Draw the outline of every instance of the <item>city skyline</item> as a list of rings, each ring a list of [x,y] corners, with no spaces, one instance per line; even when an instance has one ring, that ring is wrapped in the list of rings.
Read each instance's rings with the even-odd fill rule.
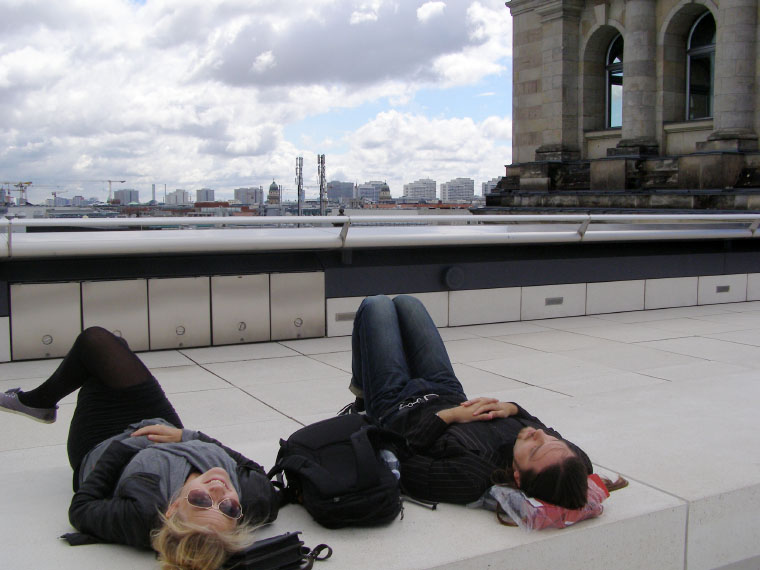
[[[511,160],[511,17],[501,0],[459,1],[317,0],[306,9],[294,2],[187,1],[176,5],[163,0],[83,2],[63,1],[52,7],[40,0],[7,7],[5,42],[0,47],[0,61],[7,72],[0,79],[0,178],[5,181],[32,181],[28,199],[39,204],[56,191],[63,195],[107,196],[107,180],[126,180],[122,186],[148,193],[154,182],[159,190],[214,188],[219,198],[232,197],[234,188],[266,186],[274,179],[286,189],[285,199],[295,198],[295,158],[303,155],[306,197],[317,195],[316,155],[325,153],[328,180],[387,180],[393,196],[401,196],[403,183],[420,178],[447,180],[467,175],[479,183],[500,175]]]
[[[481,183],[482,191],[479,195],[474,192],[475,180],[465,177],[458,177],[449,181],[440,183],[431,179],[420,179],[403,185],[403,193],[394,195],[391,188],[391,196],[394,200],[408,198],[419,198],[424,200],[461,201],[484,195],[487,188],[489,192],[495,185],[500,177]],[[156,202],[168,204],[191,204],[197,202],[239,202],[245,204],[266,202],[268,187],[238,187],[222,196],[217,196],[217,190],[212,188],[187,189],[177,188],[156,193]],[[339,194],[345,197],[362,198],[362,188],[372,186],[387,186],[386,181],[367,181],[363,183],[335,180],[331,180],[326,182],[326,193],[331,203],[340,201],[330,196]],[[131,203],[148,204],[151,197],[140,198],[140,190],[132,188],[121,188],[113,192],[113,200],[123,205]],[[71,205],[78,206],[85,202],[92,204],[95,197],[71,196],[55,196],[44,200],[36,205],[66,206]],[[470,191],[468,195],[452,198],[448,193],[447,185],[460,185],[465,181],[469,183]],[[290,191],[282,185],[274,182],[282,193],[285,201],[292,202],[296,201],[295,188]],[[320,197],[316,195],[306,196],[306,200],[316,200]],[[347,196],[344,187],[350,187],[352,196]],[[378,196],[374,196],[369,202],[379,202]],[[5,196],[9,196],[6,189],[1,189]],[[182,199],[177,198],[180,192],[184,194]]]

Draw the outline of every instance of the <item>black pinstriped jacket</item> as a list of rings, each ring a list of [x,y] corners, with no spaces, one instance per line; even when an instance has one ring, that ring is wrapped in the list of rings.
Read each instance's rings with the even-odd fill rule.
[[[436,415],[437,411],[459,405],[462,399],[450,396],[442,396],[417,406],[391,420],[388,427],[405,435],[411,451],[400,455],[402,489],[411,496],[426,500],[465,504],[477,500],[492,484],[492,474],[499,469],[506,469],[512,464],[514,443],[521,429],[528,426],[545,430],[548,434],[561,438],[559,433],[545,425],[518,405],[518,413],[512,417],[462,424],[447,424]],[[581,449],[581,456],[590,474],[593,470],[588,457]]]

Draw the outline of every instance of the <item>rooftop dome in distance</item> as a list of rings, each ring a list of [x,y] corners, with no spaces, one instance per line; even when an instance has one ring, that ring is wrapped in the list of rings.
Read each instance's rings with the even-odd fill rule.
[[[278,186],[274,180],[273,181],[269,188],[270,191],[274,191],[278,190]]]

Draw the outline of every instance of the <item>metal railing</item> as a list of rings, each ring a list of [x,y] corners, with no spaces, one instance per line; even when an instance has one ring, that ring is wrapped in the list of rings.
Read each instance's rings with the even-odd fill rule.
[[[0,259],[159,254],[348,249],[355,248],[478,245],[507,245],[511,244],[754,238],[760,225],[760,214],[553,214],[545,215],[349,216],[209,217],[34,219],[17,218],[0,220]],[[59,231],[64,227],[71,231]]]

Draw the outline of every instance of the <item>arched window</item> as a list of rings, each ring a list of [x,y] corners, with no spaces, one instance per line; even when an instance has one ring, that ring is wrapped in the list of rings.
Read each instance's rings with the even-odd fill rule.
[[[622,121],[623,73],[623,37],[619,33],[611,42],[607,51],[606,64],[606,127],[611,128],[622,127]]]
[[[687,46],[687,103],[686,116],[688,120],[694,120],[712,117],[714,64],[716,31],[715,20],[710,12],[705,12],[693,25],[689,34]]]

